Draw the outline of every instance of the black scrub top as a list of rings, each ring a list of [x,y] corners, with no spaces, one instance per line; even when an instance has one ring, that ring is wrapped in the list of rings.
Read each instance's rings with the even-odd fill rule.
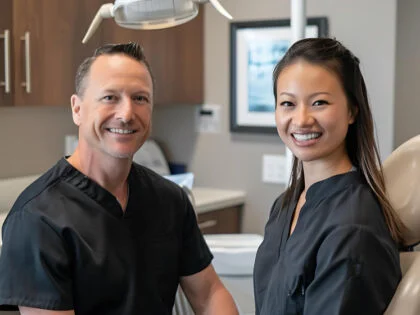
[[[254,269],[254,285],[256,309],[256,315],[293,315],[297,314],[326,315],[376,315],[383,314],[393,295],[401,278],[398,248],[392,239],[379,204],[369,188],[357,171],[335,176],[312,185],[306,193],[306,202],[302,208],[294,231],[289,238],[289,234],[293,213],[297,203],[297,196],[289,207],[282,209],[282,195],[274,202],[265,231],[264,240],[258,249]]]
[[[74,168],[64,158],[22,193],[14,205],[3,226],[3,246],[0,258],[0,305],[17,305],[54,310],[74,309],[77,315],[93,314],[98,315],[171,314],[179,277],[194,274],[202,270],[211,263],[212,256],[198,228],[194,211],[186,195],[180,187],[146,168],[133,164],[129,176],[129,199],[125,213],[114,196]]]

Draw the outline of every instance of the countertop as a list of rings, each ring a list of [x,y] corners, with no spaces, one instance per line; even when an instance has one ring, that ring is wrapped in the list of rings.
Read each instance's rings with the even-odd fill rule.
[[[195,210],[198,214],[207,212],[228,207],[240,205],[245,202],[246,192],[239,190],[231,190],[215,188],[201,187],[193,187],[192,192],[194,198],[195,206]]]

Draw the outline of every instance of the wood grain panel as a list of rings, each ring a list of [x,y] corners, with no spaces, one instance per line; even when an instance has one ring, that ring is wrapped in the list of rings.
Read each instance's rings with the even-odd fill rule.
[[[1,0],[0,19],[0,33],[3,34],[6,29],[9,30],[11,38],[10,39],[11,46],[13,42],[12,34],[12,30],[13,26],[12,21],[12,12],[13,7],[12,4],[12,0]],[[11,84],[11,93],[5,93],[4,87],[0,87],[0,106],[9,106],[13,104],[13,84]],[[0,81],[5,81],[5,66],[4,59],[5,61],[4,48],[5,43],[4,40],[0,40]],[[11,68],[11,74],[13,74],[13,55],[11,47],[9,52],[11,59],[9,64]],[[13,75],[11,75],[11,80],[13,80]]]
[[[230,207],[204,213],[198,215],[197,220],[203,234],[221,234],[240,233],[241,227],[241,220],[242,206],[236,206],[234,207]]]
[[[15,99],[15,105],[69,105],[69,99],[74,90],[74,77],[78,66],[84,58],[91,54],[100,43],[99,39],[92,39],[87,45],[83,45],[81,41],[93,17],[102,2],[98,0],[80,1],[32,0],[14,0],[13,16],[14,26],[14,53],[16,58],[15,83],[16,88]],[[24,43],[20,39],[26,31],[30,31],[31,41],[31,51],[30,56],[31,60],[32,86],[32,92],[28,95],[20,84],[25,80],[25,60]]]
[[[203,6],[201,6],[199,15],[190,22],[169,29],[144,31],[127,29],[119,27],[114,21],[110,20],[104,21],[102,26],[103,30],[103,43],[119,43],[133,41],[139,42],[143,47],[147,58],[150,64],[156,81],[155,92],[155,105],[162,105],[185,104],[202,104],[204,96],[203,87],[204,52],[203,47],[204,43],[203,34]]]
[[[84,58],[92,55],[95,49],[106,43],[137,41],[141,43],[149,60],[156,79],[156,94],[155,105],[187,104],[201,104],[203,100],[203,14],[201,5],[199,16],[187,23],[170,29],[150,31],[129,30],[120,27],[111,19],[105,21],[86,45],[82,45],[81,41],[89,25],[100,6],[107,1],[101,0],[76,0],[68,1],[46,0],[3,0],[0,15],[0,28],[10,27],[12,35],[12,96],[0,94],[0,105],[36,106],[41,105],[60,105],[69,106],[71,95],[74,91],[74,78],[77,68]],[[28,94],[22,84],[25,80],[25,43],[21,39],[27,31],[30,35],[31,86],[33,90]]]

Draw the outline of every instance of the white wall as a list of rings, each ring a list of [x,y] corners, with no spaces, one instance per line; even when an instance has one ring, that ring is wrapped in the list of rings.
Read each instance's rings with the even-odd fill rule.
[[[15,177],[42,173],[55,164],[64,154],[64,136],[68,134],[77,134],[77,130],[72,120],[70,106],[62,107],[18,107],[0,107],[0,178]]]
[[[247,192],[247,196],[243,226],[244,231],[262,233],[271,205],[275,198],[285,188],[279,185],[265,184],[261,182],[261,162],[263,154],[276,154],[284,152],[284,147],[277,135],[237,134],[229,133],[229,22],[208,5],[205,11],[205,99],[207,103],[214,103],[223,105],[223,126],[221,134],[195,134],[193,122],[195,107],[173,108],[157,108],[155,112],[154,129],[153,136],[165,143],[170,159],[187,163],[196,176],[196,184],[200,185],[234,189],[242,189]],[[368,89],[378,133],[381,155],[385,158],[393,149],[393,114],[396,31],[396,0],[307,0],[307,16],[325,16],[329,17],[330,35],[340,40],[360,58]],[[237,21],[290,18],[290,0],[225,0],[221,1]]]
[[[419,95],[420,87],[420,22],[419,18],[420,14],[420,0],[405,0],[398,1],[397,36],[397,45],[395,94],[395,147],[416,135],[420,135],[420,99]]]

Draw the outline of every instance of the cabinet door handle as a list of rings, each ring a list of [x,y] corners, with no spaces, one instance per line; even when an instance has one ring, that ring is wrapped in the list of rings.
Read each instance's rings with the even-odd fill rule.
[[[0,81],[0,86],[4,86],[5,88],[5,93],[10,93],[10,32],[9,30],[5,30],[3,34],[0,34],[0,38],[4,39],[4,74],[5,78],[4,81]]]
[[[26,87],[26,91],[28,94],[31,93],[31,66],[30,45],[30,33],[25,31],[25,35],[20,39],[25,42],[25,81],[20,84],[24,87]]]
[[[209,220],[202,222],[198,224],[199,228],[201,229],[213,227],[217,225],[217,220]]]

